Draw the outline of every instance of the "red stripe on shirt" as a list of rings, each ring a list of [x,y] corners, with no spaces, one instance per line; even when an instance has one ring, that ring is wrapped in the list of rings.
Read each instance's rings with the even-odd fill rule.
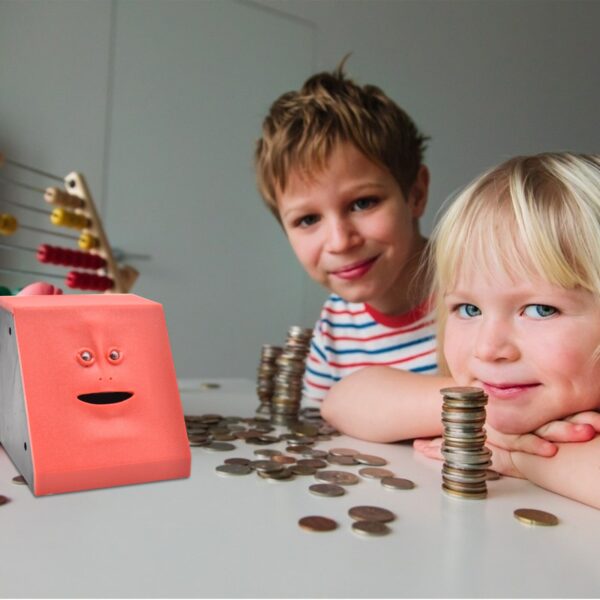
[[[330,314],[341,315],[345,315],[356,316],[360,315],[367,314],[367,311],[363,309],[363,310],[356,311],[344,310],[336,310],[325,306],[324,311]]]
[[[312,387],[324,390],[329,390],[331,386],[323,385],[318,384],[314,382],[307,378],[306,378],[304,382]]]
[[[406,333],[418,330],[434,324],[434,319],[429,321],[415,326],[402,329],[398,329],[391,332],[384,333],[368,337],[337,336],[333,335],[327,331],[321,331],[322,335],[336,341],[349,341],[364,342]]]
[[[414,355],[393,361],[385,362],[373,362],[351,363],[346,364],[331,362],[329,364],[334,367],[341,368],[349,368],[371,366],[389,366],[399,364],[425,356],[436,352],[436,349],[433,349]]]

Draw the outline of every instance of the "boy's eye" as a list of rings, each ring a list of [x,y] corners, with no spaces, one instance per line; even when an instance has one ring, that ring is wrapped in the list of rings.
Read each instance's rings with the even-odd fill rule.
[[[318,222],[319,219],[317,215],[306,215],[296,220],[295,225],[295,226],[300,227],[309,227],[314,224]]]
[[[378,199],[375,197],[364,197],[356,200],[352,203],[352,210],[357,212],[366,210],[374,206],[378,203]]]
[[[475,317],[481,315],[480,309],[476,306],[472,304],[461,304],[456,307],[456,310],[460,317],[465,318],[470,318]]]
[[[540,304],[532,304],[525,307],[523,314],[531,318],[539,319],[543,319],[552,316],[558,312],[556,308],[552,306]]]

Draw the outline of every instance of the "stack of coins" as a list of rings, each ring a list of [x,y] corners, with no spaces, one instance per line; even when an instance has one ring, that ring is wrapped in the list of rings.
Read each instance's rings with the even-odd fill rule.
[[[303,377],[305,369],[305,362],[309,351],[312,334],[312,330],[292,325],[289,330],[286,342],[283,351],[276,360],[277,372],[275,379],[275,389],[271,403],[271,420],[274,425],[289,425],[297,421],[302,397]]]
[[[257,393],[260,403],[256,414],[270,415],[272,398],[275,388],[275,376],[277,372],[276,360],[282,354],[282,347],[266,344],[262,346],[257,379]]]
[[[442,471],[442,489],[450,495],[462,498],[481,499],[487,497],[486,472],[491,465],[491,451],[485,447],[486,436],[484,427],[486,415],[487,396],[480,388],[470,387],[454,387],[440,390],[443,395],[442,422],[444,427],[442,453],[444,460]]]

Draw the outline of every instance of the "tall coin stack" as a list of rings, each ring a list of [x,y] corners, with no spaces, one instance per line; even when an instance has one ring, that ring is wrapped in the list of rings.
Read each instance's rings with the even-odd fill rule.
[[[276,425],[289,425],[297,422],[302,396],[303,380],[306,358],[309,352],[312,335],[312,330],[292,325],[288,331],[288,335],[283,351],[276,360],[277,372],[275,379],[275,389],[271,403],[271,422]]]
[[[491,451],[485,447],[486,436],[485,427],[487,396],[479,387],[453,387],[440,390],[443,395],[442,420],[444,429],[442,451],[444,462],[442,470],[442,489],[452,496],[471,499],[482,499],[487,497],[487,470],[491,465]]]
[[[272,398],[275,388],[275,376],[277,372],[276,360],[281,354],[283,349],[277,346],[266,344],[262,346],[257,378],[257,393],[260,403],[256,412],[259,415],[270,415]]]

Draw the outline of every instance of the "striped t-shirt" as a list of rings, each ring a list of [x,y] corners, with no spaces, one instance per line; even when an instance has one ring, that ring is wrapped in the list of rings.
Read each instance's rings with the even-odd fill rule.
[[[405,314],[392,317],[384,315],[363,303],[350,303],[335,295],[331,295],[325,303],[319,320],[315,326],[310,352],[307,360],[304,381],[304,394],[309,398],[321,400],[333,384],[356,370],[369,366],[386,366],[409,371],[433,374],[437,372],[435,318],[428,301]]]

